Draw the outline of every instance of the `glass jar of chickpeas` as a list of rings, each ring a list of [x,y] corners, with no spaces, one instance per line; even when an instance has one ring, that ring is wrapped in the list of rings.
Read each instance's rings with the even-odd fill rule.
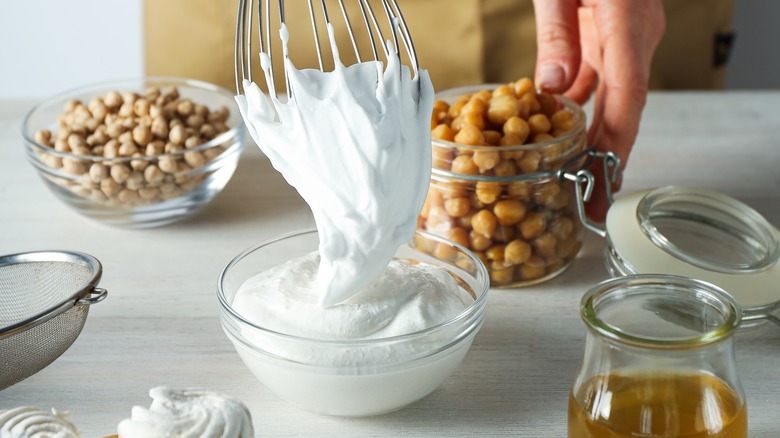
[[[573,260],[581,247],[584,226],[579,219],[576,178],[565,178],[585,165],[587,158],[585,114],[578,104],[562,96],[537,92],[531,80],[526,78],[510,84],[466,87],[437,93],[431,121],[433,163],[432,178],[426,202],[418,219],[418,227],[451,240],[473,251],[487,266],[493,287],[523,286],[545,281],[561,273]],[[437,254],[436,248],[432,248],[433,256],[446,258],[447,254]]]

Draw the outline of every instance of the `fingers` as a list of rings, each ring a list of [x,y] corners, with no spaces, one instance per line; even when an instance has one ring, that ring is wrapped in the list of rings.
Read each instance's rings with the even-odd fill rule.
[[[535,82],[542,91],[554,93],[561,93],[570,87],[578,73],[580,67],[581,57],[578,18],[578,0],[533,0],[537,29],[537,57]]]
[[[660,1],[654,0],[638,2],[630,0],[617,0],[604,3],[594,15],[595,24],[599,30],[602,50],[602,68],[600,74],[594,118],[592,138],[599,149],[612,151],[618,154],[624,167],[637,134],[641,116],[646,100],[652,57],[663,32],[664,19]]]
[[[578,75],[571,86],[564,94],[567,97],[581,104],[587,102],[595,90],[598,82],[598,75],[595,69],[585,62],[583,62],[580,67]]]

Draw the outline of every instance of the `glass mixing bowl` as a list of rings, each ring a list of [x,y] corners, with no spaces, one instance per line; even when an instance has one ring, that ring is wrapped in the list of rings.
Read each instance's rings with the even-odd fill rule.
[[[242,149],[246,131],[232,92],[209,83],[179,78],[148,77],[104,82],[66,92],[40,103],[30,110],[21,124],[27,158],[55,196],[78,213],[102,223],[137,228],[159,226],[179,220],[196,212],[208,203],[224,188],[236,168]],[[143,99],[144,105],[135,106],[132,101],[126,111],[120,108],[118,114],[106,113],[109,92],[133,93],[137,102]],[[102,125],[104,141],[114,140],[120,145],[117,153],[107,153],[108,143],[104,145],[89,133],[96,133],[96,127]],[[191,143],[173,141],[174,123],[182,124],[185,129],[177,128]],[[155,124],[161,115],[167,119],[164,128]],[[176,112],[177,103],[186,102],[180,114]],[[133,127],[141,125],[148,128],[136,134]],[[150,90],[161,90],[160,95],[150,96]],[[67,129],[61,138],[59,132],[65,125]],[[38,133],[45,130],[49,132],[45,137]],[[125,97],[117,106],[129,102]],[[73,140],[68,132],[77,134]],[[66,116],[65,110],[70,110],[71,116]],[[112,132],[126,135],[108,135]],[[129,149],[120,149],[126,144]]]
[[[370,416],[394,411],[422,398],[437,388],[460,364],[482,324],[486,307],[489,278],[485,267],[471,252],[452,242],[428,233],[417,231],[413,242],[401,246],[394,257],[435,266],[451,274],[460,286],[474,297],[474,301],[458,315],[442,323],[423,330],[389,338],[339,341],[308,338],[275,332],[242,317],[231,306],[240,287],[250,278],[261,272],[290,259],[308,254],[318,248],[318,235],[316,231],[302,231],[280,237],[246,250],[229,263],[219,277],[218,294],[222,327],[247,367],[272,392],[306,410],[321,414],[344,416]],[[435,258],[414,248],[441,244],[450,248],[450,256],[446,261]],[[333,357],[342,358],[335,363]]]

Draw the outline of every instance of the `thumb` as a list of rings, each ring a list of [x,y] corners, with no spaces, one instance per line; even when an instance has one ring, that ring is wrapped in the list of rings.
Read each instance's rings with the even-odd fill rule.
[[[577,75],[581,60],[581,53],[579,33],[578,8],[579,4],[578,0],[533,0],[537,31],[537,58],[535,79],[537,85],[542,91],[554,93],[562,93],[570,87]]]

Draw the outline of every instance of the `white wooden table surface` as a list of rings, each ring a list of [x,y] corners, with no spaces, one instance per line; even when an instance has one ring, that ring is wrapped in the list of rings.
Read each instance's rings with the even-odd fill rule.
[[[23,405],[67,410],[86,438],[115,434],[117,422],[129,416],[132,405],[149,406],[148,390],[153,386],[198,387],[225,392],[245,402],[251,411],[257,436],[500,436],[565,437],[567,397],[582,351],[584,330],[577,311],[579,297],[588,288],[607,276],[602,260],[603,240],[589,233],[582,252],[568,272],[545,284],[525,289],[491,291],[485,323],[461,367],[435,393],[401,411],[373,418],[351,419],[325,417],[306,413],[269,393],[244,366],[220,328],[215,288],[219,272],[232,257],[247,247],[281,233],[314,225],[307,207],[250,143],[235,174],[223,193],[197,216],[159,229],[127,230],[97,225],[75,214],[51,195],[25,159],[20,132],[20,120],[33,101],[1,101],[0,106],[0,254],[49,249],[79,250],[96,256],[105,266],[101,285],[110,291],[107,300],[92,307],[84,330],[73,346],[49,367],[26,380],[0,392],[0,409]],[[651,94],[636,147],[624,180],[624,192],[670,184],[681,184],[721,191],[751,205],[776,225],[780,225],[780,92],[732,92],[724,93]],[[738,366],[748,398],[750,437],[780,437],[780,328],[767,325],[755,331],[738,335]]]

